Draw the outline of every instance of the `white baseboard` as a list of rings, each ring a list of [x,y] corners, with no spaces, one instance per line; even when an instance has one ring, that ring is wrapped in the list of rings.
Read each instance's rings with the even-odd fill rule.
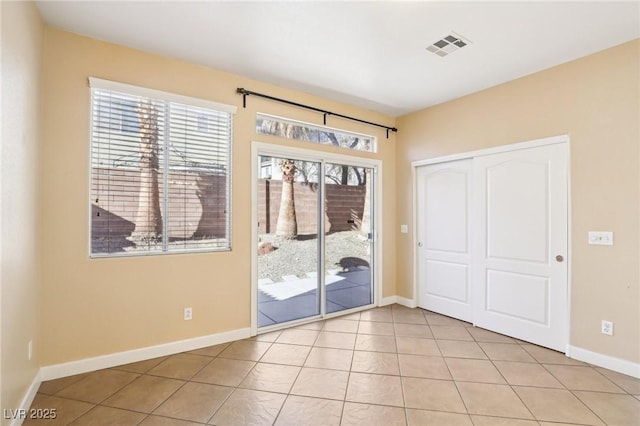
[[[391,305],[397,303],[397,296],[393,295],[395,296],[390,296],[382,298],[381,299],[379,305],[380,306],[386,306]]]
[[[409,308],[416,308],[417,304],[415,300],[406,298],[399,296],[395,296],[397,297],[397,299],[396,303]]]
[[[385,306],[393,304],[399,304],[406,307],[411,308],[416,308],[417,306],[416,302],[412,299],[405,298],[400,296],[395,295],[383,298],[382,298],[380,302],[380,306]]]
[[[39,376],[41,381],[45,381],[117,366],[121,365],[198,349],[210,346],[250,337],[250,327],[226,332],[173,342],[142,348],[73,361],[65,363],[41,367]]]
[[[574,359],[611,370],[637,378],[640,378],[640,364],[626,360],[590,351],[589,350],[569,345],[567,348],[567,356]]]
[[[10,424],[12,426],[18,426],[22,425],[31,406],[42,381],[40,371],[38,371],[27,391],[19,405],[18,409],[13,411],[14,416]],[[6,415],[6,411],[4,414]]]

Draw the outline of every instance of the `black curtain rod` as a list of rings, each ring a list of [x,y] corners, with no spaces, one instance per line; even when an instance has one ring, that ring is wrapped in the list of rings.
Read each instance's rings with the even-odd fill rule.
[[[331,112],[326,110],[295,102],[248,90],[241,88],[237,88],[237,93],[243,95],[243,107],[246,108],[246,96],[252,95],[278,102],[287,104],[317,112],[323,114],[324,125],[326,125],[326,119],[328,115],[331,115],[345,119],[362,123],[373,126],[380,127],[386,129],[387,140],[389,137],[389,131],[397,132],[398,128],[383,125],[367,121],[353,117]]]

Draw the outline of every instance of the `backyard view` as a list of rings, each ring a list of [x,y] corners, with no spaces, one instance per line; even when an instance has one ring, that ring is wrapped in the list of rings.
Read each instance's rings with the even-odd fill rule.
[[[261,157],[261,178],[258,183],[258,218],[259,222],[258,271],[259,299],[258,323],[260,327],[320,314],[321,310],[319,265],[320,261],[320,220],[324,221],[324,284],[326,288],[326,312],[329,313],[372,303],[371,279],[370,202],[370,177],[368,169],[343,165],[325,164],[325,180],[324,191],[319,191],[320,163],[268,157]],[[319,211],[321,192],[324,196],[324,211]]]

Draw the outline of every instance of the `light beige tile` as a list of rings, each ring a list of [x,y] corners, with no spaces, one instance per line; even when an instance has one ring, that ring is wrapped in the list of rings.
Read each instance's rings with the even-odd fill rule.
[[[324,368],[327,369],[344,370],[346,371],[350,370],[353,355],[353,351],[350,350],[340,349],[313,347],[304,365],[306,367]]]
[[[471,415],[474,426],[538,426],[538,422],[534,420],[529,420],[508,418],[492,417],[487,416]]]
[[[414,310],[392,310],[392,316],[394,323],[405,323],[426,325],[427,323],[426,319],[422,312],[418,309]]]
[[[507,343],[512,344],[517,344],[516,340],[507,336],[500,334],[487,330],[481,328],[473,327],[467,327],[467,330],[473,337],[477,342]]]
[[[143,374],[147,372],[168,358],[166,355],[165,357],[161,357],[137,362],[123,365],[115,367],[113,369]]]
[[[134,373],[112,370],[100,370],[89,374],[78,381],[68,386],[57,393],[57,396],[92,403],[99,403],[115,393],[134,380],[140,375]]]
[[[596,370],[608,378],[616,384],[627,392],[631,394],[640,394],[640,379],[635,378],[630,376],[613,371],[603,368],[598,367]]]
[[[289,395],[286,400],[275,422],[275,426],[336,426],[340,424],[343,405],[342,401],[313,398]]]
[[[413,409],[407,409],[407,418],[409,426],[473,426],[472,422],[467,414],[449,413],[433,411]]]
[[[455,381],[462,381],[488,383],[501,384],[506,384],[506,382],[498,370],[494,366],[491,361],[474,359],[450,358],[444,358]]]
[[[247,340],[243,340],[241,341],[237,341],[233,343],[227,348],[219,354],[219,358],[242,359],[240,360],[258,361],[271,346],[270,342],[255,341]]]
[[[216,358],[192,378],[193,381],[214,384],[229,386],[238,386],[246,376],[256,363],[251,361],[219,358]]]
[[[520,398],[533,414],[538,421],[542,421],[572,423],[587,425],[595,425],[599,426],[603,424],[594,413],[590,410],[568,390],[560,389],[534,388],[530,387],[513,386],[513,388]]]
[[[349,377],[349,381],[346,400],[352,402],[403,407],[403,402],[402,387],[400,377],[394,376],[359,373],[352,372]]]
[[[87,376],[86,373],[61,378],[42,382],[37,392],[48,395],[53,395],[65,388],[73,384]]]
[[[314,346],[341,349],[346,349],[353,350],[355,346],[356,334],[349,333],[329,332],[320,332]]]
[[[396,339],[392,336],[387,336],[369,335],[359,334],[356,339],[355,350],[365,351],[392,352],[396,353]]]
[[[206,423],[232,392],[232,388],[222,386],[199,383],[189,382],[172,395],[154,411],[154,414],[202,423]]]
[[[160,376],[184,380],[189,380],[206,365],[212,361],[210,357],[185,353],[182,353],[169,357],[153,368],[149,370],[147,374]]]
[[[222,426],[266,425],[273,424],[286,398],[286,395],[251,390],[237,389],[216,413],[209,423]]]
[[[430,328],[426,325],[416,324],[394,323],[395,336],[413,337],[420,338],[433,338]]]
[[[182,420],[165,417],[154,415],[149,415],[139,426],[198,426],[202,424],[189,421]]]
[[[353,354],[353,361],[351,367],[351,371],[357,372],[392,375],[400,375],[398,355],[394,353],[374,352],[355,351]]]
[[[393,322],[392,314],[390,309],[372,309],[365,311],[361,312],[360,320],[368,321],[387,322]]]
[[[355,321],[340,319],[329,319],[324,323],[323,331],[329,332],[357,333],[359,321]]]
[[[88,412],[69,424],[76,426],[84,425],[99,426],[113,426],[136,425],[142,421],[146,416],[145,414],[109,407],[101,406],[97,406]]]
[[[138,378],[126,386],[121,390],[103,402],[102,405],[118,408],[141,412],[150,413],[155,409],[178,389],[186,383],[184,381],[160,377],[144,375]]]
[[[323,320],[317,320],[315,321],[303,324],[293,327],[293,329],[313,330],[318,331],[322,330],[325,321]]]
[[[404,408],[346,402],[343,411],[341,426],[360,426],[364,425],[371,426],[406,426],[406,421]]]
[[[536,363],[535,359],[524,350],[520,345],[507,343],[497,343],[479,342],[478,344],[489,358],[489,359],[499,361],[508,361],[525,362]]]
[[[396,339],[398,353],[433,356],[440,355],[441,353],[435,340],[431,339],[426,339],[398,336]]]
[[[303,365],[311,349],[311,346],[303,346],[274,343],[264,355],[261,359],[261,362],[290,365],[299,366]]]
[[[448,380],[452,380],[449,370],[443,358],[439,356],[422,356],[418,355],[398,354],[399,365],[402,376]]]
[[[289,393],[292,386],[299,373],[301,368],[296,366],[262,363],[258,363],[250,372],[245,379],[241,382],[240,387],[256,390],[285,393]]]
[[[534,345],[528,344],[522,344],[521,347],[527,351],[534,359],[540,363],[547,364],[574,365],[578,365],[585,366],[586,364],[579,361],[574,360],[568,357],[564,354],[553,350]]]
[[[344,371],[310,368],[303,367],[291,390],[291,394],[302,396],[316,397],[319,398],[344,400],[349,377],[349,373]]]
[[[473,337],[469,333],[465,327],[455,326],[434,325],[430,326],[433,335],[435,339],[459,340],[466,341],[474,341]]]
[[[207,347],[192,351],[188,353],[213,357],[217,356],[228,347],[232,343],[226,343]]]
[[[339,318],[344,320],[348,320],[359,321],[360,319],[361,314],[360,312],[356,312],[356,313],[349,314],[340,316]]]
[[[394,334],[394,328],[393,323],[378,322],[366,321],[359,321],[358,333],[361,334],[382,335],[393,336]]]
[[[581,390],[607,392],[620,393],[624,393],[624,391],[607,378],[599,373],[594,369],[590,367],[558,365],[545,365],[545,368],[563,384],[567,388],[573,390]]]
[[[503,361],[494,361],[494,364],[505,378],[509,384],[535,387],[558,388],[563,388],[562,384],[555,379],[548,371],[539,364],[535,363]]]
[[[285,344],[301,345],[305,345],[309,346],[313,345],[320,331],[313,330],[301,329],[297,329],[288,329],[283,331],[280,336],[276,339],[276,343]]]
[[[608,425],[640,425],[640,402],[630,395],[626,395],[596,392],[577,391],[573,393]]]
[[[510,387],[506,385],[502,385],[478,383],[456,382],[459,391],[470,414],[525,419],[533,419],[533,416]]]
[[[487,359],[487,357],[478,344],[474,342],[457,341],[447,340],[437,340],[437,344],[441,352],[444,357],[477,359]]]
[[[448,326],[469,327],[472,325],[468,323],[454,318],[453,318],[438,314],[428,312],[424,314],[427,321],[430,326],[439,326],[437,325]]]
[[[264,342],[271,342],[271,343],[275,342],[282,332],[283,331],[279,330],[277,331],[269,332],[267,333],[259,334],[249,339],[250,340],[252,340]]]
[[[41,425],[58,426],[67,425],[79,417],[93,408],[94,404],[51,396],[46,396],[42,394],[38,394],[34,400],[27,414],[27,418],[23,423],[24,426],[35,425]],[[31,410],[43,410],[49,415],[48,418],[43,417],[31,417]]]
[[[404,393],[405,405],[408,408],[443,411],[457,413],[466,413],[465,407],[453,381],[403,377],[402,384]]]

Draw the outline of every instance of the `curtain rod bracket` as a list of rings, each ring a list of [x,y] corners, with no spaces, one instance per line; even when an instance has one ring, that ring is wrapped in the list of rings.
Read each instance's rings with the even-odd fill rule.
[[[398,132],[398,128],[387,126],[353,117],[337,113],[332,112],[311,106],[283,99],[260,93],[247,90],[243,88],[237,88],[236,93],[243,95],[243,107],[246,108],[246,96],[253,95],[274,101],[321,113],[323,114],[323,122],[326,127],[327,115],[333,115],[345,119],[358,122],[369,125],[386,129],[386,138],[389,139],[389,131]]]

